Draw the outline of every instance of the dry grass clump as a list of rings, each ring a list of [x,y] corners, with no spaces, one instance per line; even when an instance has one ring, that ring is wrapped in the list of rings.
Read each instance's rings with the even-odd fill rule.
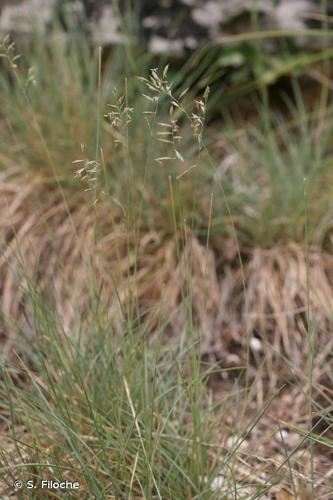
[[[5,316],[18,319],[24,312],[26,287],[39,285],[43,288],[48,287],[60,299],[58,303],[62,310],[61,315],[69,327],[75,310],[81,311],[87,297],[89,287],[88,270],[95,243],[94,215],[88,205],[74,203],[64,203],[62,197],[55,191],[48,188],[38,176],[25,175],[21,173],[3,181],[1,201],[3,217],[1,221],[2,246],[1,263],[2,285],[2,311]],[[98,243],[106,252],[106,248],[110,249],[109,259],[116,258],[113,237],[103,235]],[[122,239],[118,234],[114,236],[119,247]],[[98,214],[105,217],[107,206],[103,214]]]
[[[264,353],[270,368],[275,357],[286,356],[301,367],[306,355],[306,331],[314,324],[318,332],[329,332],[333,307],[332,288],[333,257],[315,248],[306,249],[295,242],[270,249],[255,248],[243,254],[241,264],[233,240],[218,239],[208,246],[186,227],[168,239],[160,231],[129,232],[121,209],[100,201],[93,210],[86,204],[64,204],[60,195],[46,187],[39,177],[5,172],[2,176],[1,191],[2,217],[1,221],[2,249],[0,264],[1,282],[1,304],[4,317],[26,322],[29,317],[25,288],[35,285],[50,292],[54,298],[65,329],[69,333],[77,315],[83,315],[90,306],[94,293],[98,290],[100,301],[119,332],[121,328],[121,317],[128,312],[128,307],[140,310],[143,319],[153,330],[159,322],[169,319],[169,335],[179,335],[186,330],[186,319],[190,310],[193,324],[202,340],[202,352],[218,358],[232,345],[235,351],[243,352],[249,335],[251,348],[255,357]]]
[[[331,291],[332,281],[333,259],[331,255],[314,248],[307,249],[303,246],[296,243],[292,243],[270,249],[255,248],[245,255],[243,269],[233,270],[231,266],[227,266],[222,281],[222,287],[227,291],[220,308],[226,312],[225,320],[231,324],[239,325],[241,330],[247,328],[265,341],[267,333],[274,348],[290,356],[293,352],[292,344],[301,347],[304,341],[303,336],[308,329],[307,315],[310,310],[311,318],[320,330],[327,331],[331,323],[332,297]],[[244,285],[246,291],[244,295]]]

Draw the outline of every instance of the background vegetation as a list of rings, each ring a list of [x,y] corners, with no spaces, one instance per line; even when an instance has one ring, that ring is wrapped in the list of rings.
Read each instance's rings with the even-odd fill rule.
[[[61,498],[62,492],[40,490],[41,479],[76,480],[82,485],[77,498],[275,498],[330,498],[332,494],[332,273],[332,162],[331,49],[297,53],[282,40],[281,50],[274,58],[263,55],[259,44],[248,41],[195,53],[184,65],[176,61],[157,60],[134,47],[118,47],[103,52],[76,34],[63,41],[56,29],[46,37],[37,34],[32,41],[4,39],[1,50],[0,99],[1,308],[2,354],[0,386],[2,496],[13,494],[15,480],[34,480],[37,489],[16,491],[17,498]],[[66,496],[76,498],[74,491],[67,491]]]

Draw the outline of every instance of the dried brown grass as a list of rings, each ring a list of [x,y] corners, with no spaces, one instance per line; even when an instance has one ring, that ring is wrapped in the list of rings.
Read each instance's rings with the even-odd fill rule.
[[[319,332],[328,332],[333,308],[333,257],[315,248],[306,249],[295,242],[270,249],[256,248],[242,251],[243,262],[241,267],[233,241],[216,238],[209,247],[188,230],[167,239],[164,234],[153,230],[141,233],[137,242],[136,233],[129,231],[120,209],[100,201],[93,210],[89,203],[68,202],[67,209],[59,194],[53,189],[46,186],[41,177],[9,168],[0,176],[0,195],[1,213],[0,226],[1,246],[0,265],[1,287],[1,307],[4,315],[19,322],[27,320],[28,314],[24,290],[28,279],[51,291],[57,298],[57,307],[66,330],[70,331],[76,314],[83,315],[92,298],[91,289],[99,290],[102,284],[100,300],[107,310],[117,331],[121,332],[121,317],[129,303],[139,308],[152,330],[162,318],[169,318],[169,334],[178,335],[185,329],[186,306],[191,302],[194,323],[201,335],[203,353],[220,357],[231,343],[235,352],[242,352],[246,338],[245,332],[257,337],[257,343],[253,345],[254,355],[262,350],[266,355],[267,363],[272,367],[276,354],[285,355],[300,367],[305,360],[308,298],[311,316]]]

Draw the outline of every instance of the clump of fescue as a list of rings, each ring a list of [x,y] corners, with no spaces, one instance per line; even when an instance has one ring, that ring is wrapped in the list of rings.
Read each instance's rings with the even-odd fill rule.
[[[169,495],[180,498],[209,490],[215,468],[210,449],[215,426],[213,408],[208,395],[201,389],[205,375],[196,370],[189,375],[186,370],[190,357],[195,354],[195,346],[184,352],[159,349],[148,353],[144,330],[124,324],[120,342],[115,342],[113,332],[98,307],[90,318],[90,326],[84,337],[72,335],[71,340],[62,330],[63,326],[45,307],[45,300],[35,288],[34,292],[35,328],[34,336],[24,354],[32,359],[33,371],[21,361],[15,369],[7,365],[1,372],[0,384],[2,421],[9,439],[1,439],[0,458],[2,472],[1,495],[9,494],[13,489],[14,478],[24,481],[33,480],[38,487],[42,479],[79,481],[81,495],[102,495],[164,498]],[[16,376],[29,380],[29,390],[17,384]],[[15,408],[13,416],[9,407]]]
[[[30,338],[13,339],[12,352],[20,353],[14,363],[4,362],[0,374],[0,410],[2,426],[5,435],[0,437],[1,495],[5,496],[13,492],[13,480],[33,480],[38,485],[42,479],[79,481],[81,494],[144,497],[192,498],[199,495],[214,499],[227,498],[237,492],[239,498],[247,499],[254,495],[264,498],[270,494],[287,494],[306,499],[311,484],[309,440],[324,448],[316,453],[313,479],[318,491],[325,493],[330,489],[330,471],[324,453],[333,443],[327,434],[323,435],[316,424],[309,428],[304,410],[306,403],[307,375],[295,365],[290,366],[290,375],[296,380],[293,386],[280,388],[259,404],[255,402],[260,376],[245,391],[237,382],[229,383],[216,394],[209,386],[209,381],[217,376],[228,382],[228,371],[212,364],[206,369],[201,365],[196,333],[187,310],[187,341],[183,344],[177,336],[163,346],[166,325],[159,324],[154,339],[135,314],[122,318],[120,336],[114,329],[98,298],[92,303],[85,317],[86,326],[82,335],[82,316],[73,323],[71,335],[66,334],[62,317],[54,310],[54,300],[27,278],[26,297],[33,310],[34,331]],[[329,359],[330,351],[324,349],[315,362],[314,385],[323,397],[330,398],[329,393],[324,394],[322,381],[317,378],[316,370]],[[193,262],[201,253],[192,241]],[[250,412],[246,418],[242,413],[243,398]],[[316,413],[319,418],[324,410],[319,403]],[[332,418],[325,412],[325,420]]]

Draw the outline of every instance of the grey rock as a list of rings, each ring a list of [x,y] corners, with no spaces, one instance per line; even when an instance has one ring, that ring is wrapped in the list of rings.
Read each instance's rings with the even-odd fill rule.
[[[321,2],[313,0],[142,0],[134,3],[132,20],[137,18],[136,41],[146,45],[152,53],[186,54],[204,43],[219,44],[225,42],[226,36],[249,32],[260,29],[265,30],[303,31],[308,28],[319,28],[324,24],[324,14],[333,15],[333,0],[326,1],[327,12],[321,13]],[[15,32],[32,33],[36,30],[48,30],[55,13],[59,15],[65,30],[69,16],[79,28],[88,32],[95,43],[106,45],[122,43],[126,41],[128,15],[124,15],[128,0],[30,0],[2,0],[0,12],[0,33]],[[321,43],[320,37],[316,38],[301,34],[291,37],[296,46],[314,48]],[[272,44],[265,45],[271,48]]]
[[[51,20],[56,0],[27,0],[17,1],[13,0],[9,1],[4,0],[0,15],[0,32],[5,33],[15,31],[26,33],[30,33],[35,29],[44,29]]]

